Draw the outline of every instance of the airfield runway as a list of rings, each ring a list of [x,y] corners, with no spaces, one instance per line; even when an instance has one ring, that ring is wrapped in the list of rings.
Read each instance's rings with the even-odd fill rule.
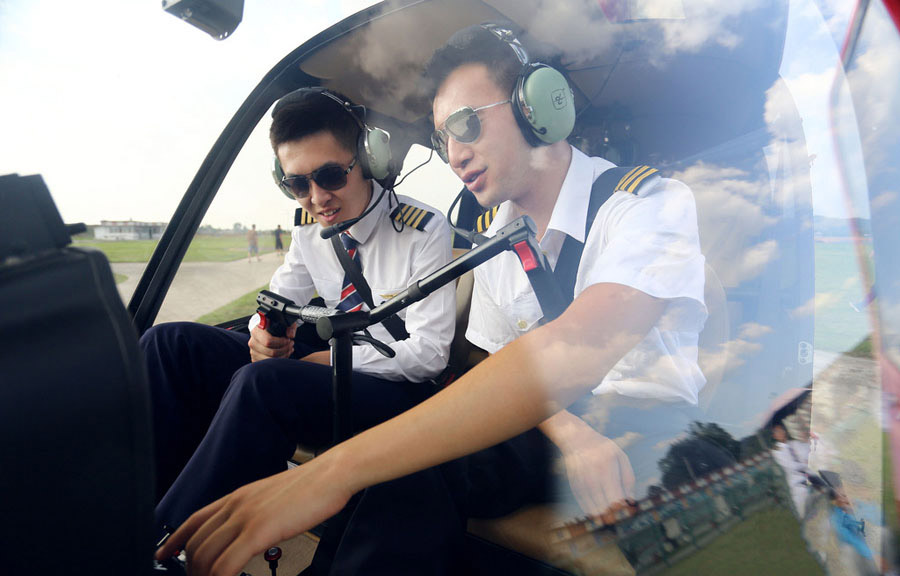
[[[283,258],[273,252],[260,255],[262,260],[253,259],[250,263],[245,259],[228,262],[186,262],[181,264],[163,303],[155,323],[183,320],[194,320],[268,283]],[[128,277],[117,285],[126,307],[145,268],[146,263],[112,263],[111,267],[114,273]]]
[[[193,320],[267,284],[284,257],[271,253],[261,254],[261,260],[254,259],[250,262],[243,258],[232,262],[192,262],[182,263],[168,292],[155,323],[183,320]],[[279,573],[297,574],[310,564],[318,539],[309,532],[280,543],[284,555],[279,562]],[[111,263],[113,272],[128,277],[116,286],[126,306],[145,268],[146,263]],[[243,570],[249,574],[267,574],[270,568],[261,555],[255,556]]]

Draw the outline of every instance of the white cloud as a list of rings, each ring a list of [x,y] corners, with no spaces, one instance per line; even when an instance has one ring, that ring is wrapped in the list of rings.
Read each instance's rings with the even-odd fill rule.
[[[701,367],[706,374],[725,374],[726,371],[731,370],[743,365],[762,350],[762,345],[757,340],[765,334],[772,331],[770,327],[752,323],[741,325],[739,337],[728,341],[713,349],[702,350],[702,356]],[[719,385],[716,381],[713,385]]]
[[[896,58],[898,43],[895,28],[891,19],[885,14],[882,6],[872,5],[852,63],[847,75],[849,84],[853,90],[856,113],[870,174],[895,169],[897,148],[895,138],[900,125],[895,108],[900,96],[897,82],[887,80],[897,78],[900,73],[900,65]]]
[[[812,298],[800,306],[790,311],[789,315],[793,318],[810,317],[814,317],[816,312],[826,310],[833,307],[842,301],[842,295],[830,292],[819,292]]]
[[[755,177],[737,168],[698,162],[673,175],[675,179],[688,183],[696,199],[702,250],[710,264],[716,271],[725,286],[735,286],[759,274],[769,262],[778,256],[778,246],[774,240],[757,240],[762,232],[776,223],[776,219],[765,212],[771,188],[767,178]]]
[[[220,42],[164,11],[157,2],[120,2],[101,0],[90,4],[47,0],[16,0],[0,4],[0,82],[4,87],[0,117],[4,135],[0,143],[0,173],[42,173],[65,220],[95,223],[102,219],[168,220],[206,154],[241,103],[269,69],[292,49],[331,24],[373,2],[358,1],[337,3],[283,0],[245,3],[243,21],[231,37]],[[293,208],[281,203],[267,203],[259,207],[257,222],[281,222]],[[229,223],[246,220],[247,201],[241,206],[220,217]],[[225,206],[217,199],[210,212]]]
[[[893,204],[897,202],[899,196],[897,191],[890,190],[892,191],[886,191],[879,194],[872,199],[871,207],[873,211],[878,212],[876,211],[882,210],[891,209]]]
[[[739,332],[739,338],[746,340],[756,340],[761,338],[767,334],[771,333],[774,330],[769,326],[753,322],[749,322],[741,325]]]

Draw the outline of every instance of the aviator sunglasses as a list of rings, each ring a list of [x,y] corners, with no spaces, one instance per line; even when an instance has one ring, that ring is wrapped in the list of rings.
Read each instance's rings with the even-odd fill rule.
[[[295,175],[282,177],[281,187],[297,199],[304,199],[310,194],[310,181],[314,181],[322,189],[329,191],[335,191],[344,187],[347,183],[347,177],[357,162],[357,157],[354,157],[349,166],[345,169],[339,165],[326,165],[306,175]]]
[[[443,128],[437,129],[432,132],[431,139],[434,150],[445,163],[449,163],[447,143],[450,136],[459,143],[472,143],[479,138],[481,131],[481,122],[476,112],[511,102],[511,99],[502,101],[475,108],[467,106],[459,109],[449,115],[443,124]]]

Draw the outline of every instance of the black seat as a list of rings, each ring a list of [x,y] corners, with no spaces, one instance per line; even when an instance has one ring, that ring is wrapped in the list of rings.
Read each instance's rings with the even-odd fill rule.
[[[0,545],[4,574],[142,574],[151,572],[152,547],[153,481],[149,401],[145,370],[137,343],[137,336],[117,291],[108,262],[100,251],[69,247],[70,237],[40,176],[19,177],[14,175],[0,177],[0,336],[0,438],[0,515],[5,525]]]

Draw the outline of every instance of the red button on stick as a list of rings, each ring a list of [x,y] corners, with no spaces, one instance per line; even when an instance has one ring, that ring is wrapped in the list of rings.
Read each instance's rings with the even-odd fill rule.
[[[522,241],[514,245],[515,250],[522,263],[523,267],[526,272],[530,271],[538,267],[537,258],[528,245],[526,241]]]
[[[276,546],[268,549],[264,554],[264,559],[268,562],[272,576],[277,576],[277,572],[278,560],[282,557],[282,552],[280,548]]]

